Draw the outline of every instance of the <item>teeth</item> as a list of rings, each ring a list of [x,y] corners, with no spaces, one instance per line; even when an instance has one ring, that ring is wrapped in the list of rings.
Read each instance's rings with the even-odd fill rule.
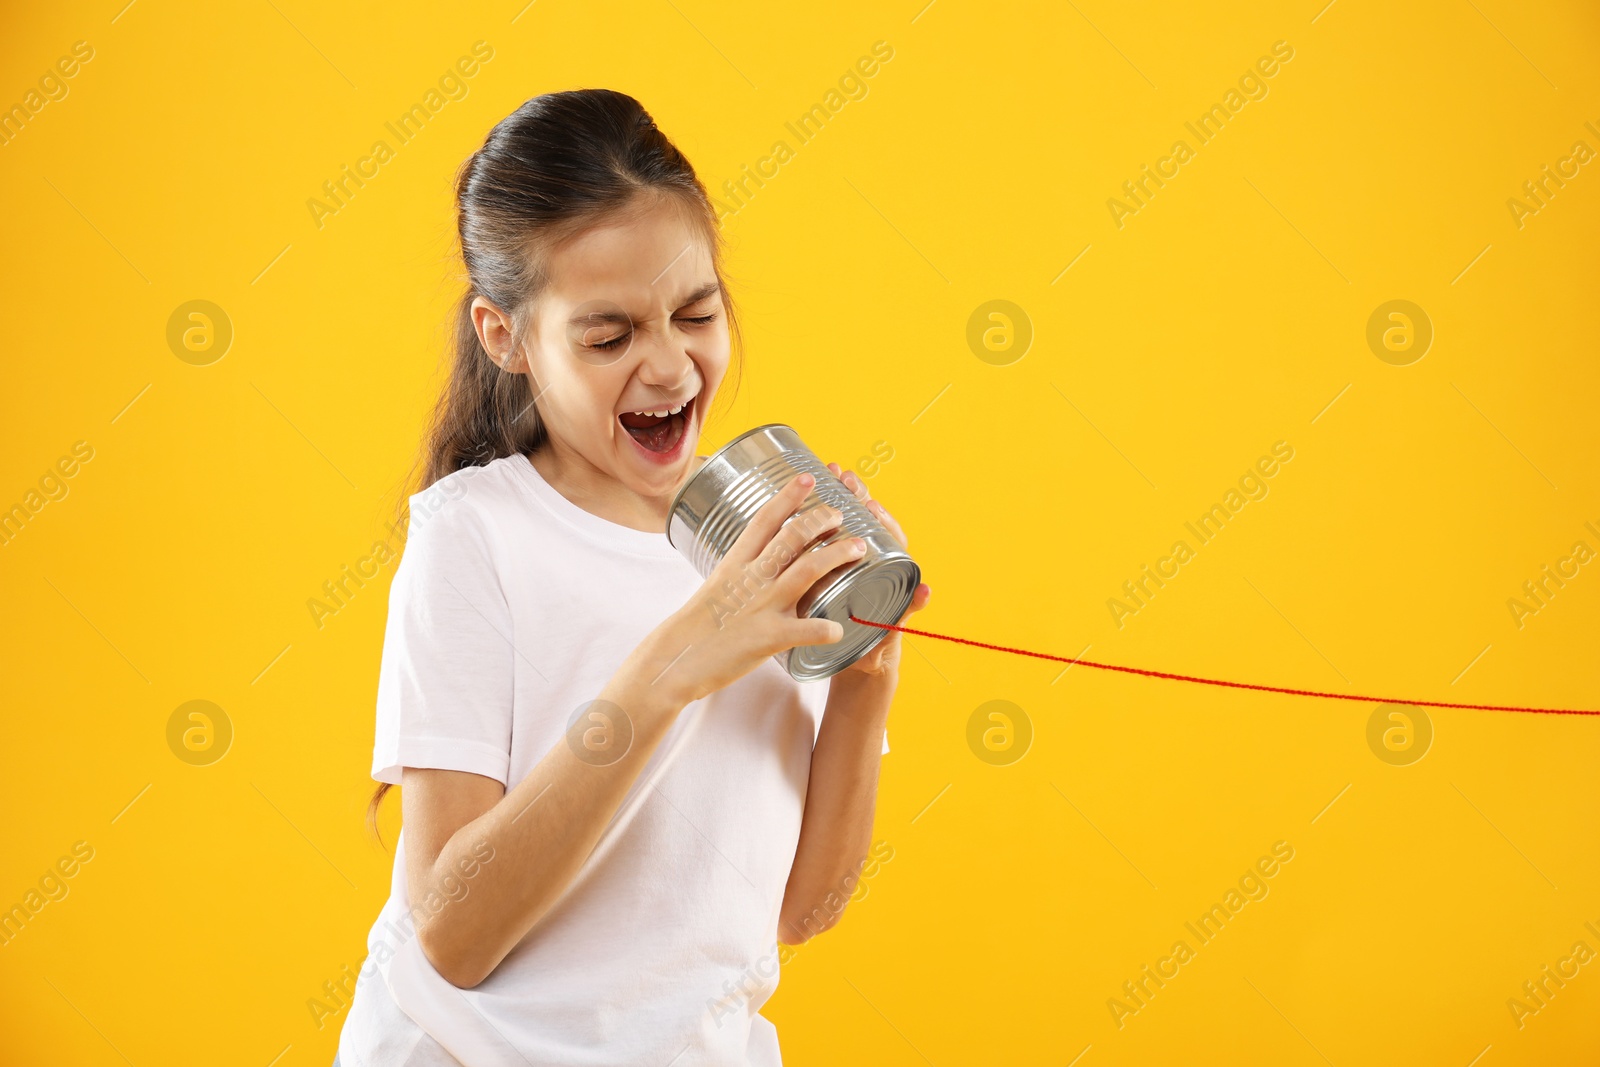
[[[653,411],[644,411],[632,412],[633,414],[644,415],[655,417],[665,417],[682,411],[689,401],[686,401],[670,409]]]

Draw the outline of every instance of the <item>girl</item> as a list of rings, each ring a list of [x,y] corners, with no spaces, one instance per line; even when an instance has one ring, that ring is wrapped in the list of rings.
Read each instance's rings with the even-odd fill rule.
[[[603,89],[537,96],[496,126],[456,177],[458,231],[470,285],[458,308],[453,369],[425,453],[422,490],[410,498],[408,542],[394,579],[378,686],[374,778],[404,790],[390,897],[373,927],[335,1062],[344,1066],[781,1064],[775,1028],[757,1012],[777,986],[777,940],[794,945],[837,923],[867,855],[888,709],[898,679],[899,635],[892,631],[865,657],[825,682],[797,683],[770,658],[784,649],[840,640],[839,623],[798,617],[797,600],[825,574],[859,557],[858,538],[812,547],[838,527],[838,511],[819,507],[792,521],[812,482],[799,475],[764,507],[705,582],[664,536],[669,501],[701,461],[694,448],[730,360],[732,309],[723,281],[715,213],[691,166],[632,97]],[[852,474],[829,465],[903,544],[905,534]],[[755,590],[730,616],[726,588]],[[920,585],[907,614],[928,602]]]

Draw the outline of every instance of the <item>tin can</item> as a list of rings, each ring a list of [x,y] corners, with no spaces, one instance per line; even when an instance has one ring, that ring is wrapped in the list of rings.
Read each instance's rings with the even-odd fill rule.
[[[814,509],[829,505],[843,514],[838,528],[808,551],[844,538],[861,537],[867,546],[862,556],[822,577],[797,603],[797,616],[804,618],[830,618],[844,627],[842,639],[828,645],[796,646],[773,657],[795,680],[806,681],[830,678],[866,655],[891,631],[850,621],[850,616],[882,623],[897,623],[907,608],[921,579],[920,569],[897,540],[802,441],[792,426],[765,424],[740,434],[710,456],[676,493],[669,508],[667,540],[707,579],[759,509],[800,473],[812,474],[815,485],[788,522],[821,527]],[[730,611],[736,610],[741,591],[729,589]]]

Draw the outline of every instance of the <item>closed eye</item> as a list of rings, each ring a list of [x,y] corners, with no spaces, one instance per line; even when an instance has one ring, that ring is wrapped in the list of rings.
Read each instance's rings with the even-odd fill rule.
[[[621,346],[629,339],[631,333],[624,333],[607,341],[590,344],[586,347],[597,349],[611,349]],[[718,312],[713,312],[702,316],[681,318],[677,321],[703,327],[717,320]]]

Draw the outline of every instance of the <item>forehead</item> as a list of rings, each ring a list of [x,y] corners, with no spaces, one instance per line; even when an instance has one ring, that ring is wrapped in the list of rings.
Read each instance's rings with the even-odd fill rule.
[[[547,291],[557,303],[576,304],[598,299],[613,301],[627,308],[676,307],[705,282],[715,280],[707,234],[671,197],[604,220],[577,233],[553,250],[547,260],[551,281]]]

